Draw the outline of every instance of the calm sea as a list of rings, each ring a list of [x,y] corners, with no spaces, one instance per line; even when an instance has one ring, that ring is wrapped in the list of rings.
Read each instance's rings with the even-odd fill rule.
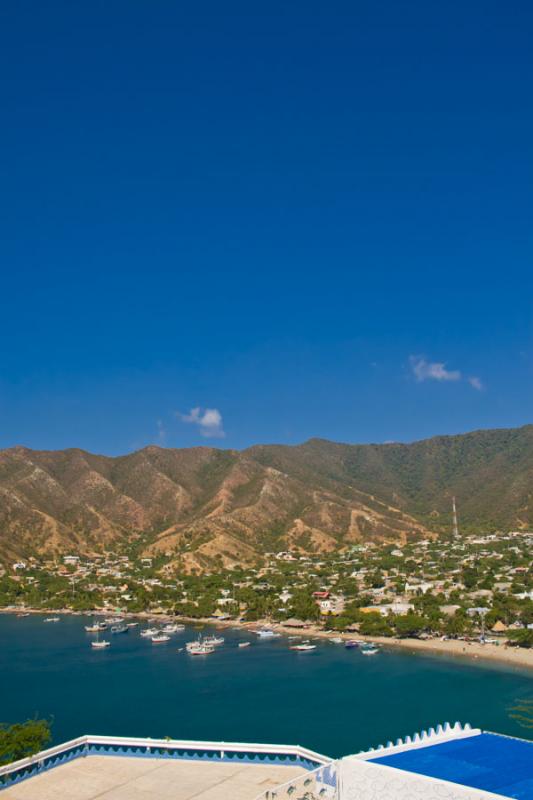
[[[527,735],[509,716],[508,709],[519,700],[533,695],[532,673],[478,664],[474,667],[438,656],[422,657],[391,650],[370,658],[332,643],[319,643],[316,652],[300,654],[288,651],[286,639],[259,642],[252,635],[226,630],[226,644],[210,657],[191,657],[177,650],[198,633],[192,629],[173,637],[170,644],[156,646],[140,637],[138,627],[123,635],[111,636],[112,647],[105,651],[92,651],[89,645],[91,638],[84,630],[86,617],[62,617],[58,624],[44,624],[41,617],[19,618],[0,614],[0,722],[17,722],[36,715],[54,718],[53,731],[56,743],[84,733],[301,744],[332,756],[354,752],[442,722],[458,720],[511,735]],[[239,650],[237,643],[248,639],[253,645]]]

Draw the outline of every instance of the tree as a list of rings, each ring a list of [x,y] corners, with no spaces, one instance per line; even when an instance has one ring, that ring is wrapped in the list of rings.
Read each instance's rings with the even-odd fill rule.
[[[399,637],[416,637],[427,627],[428,623],[424,617],[414,613],[410,613],[403,616],[397,616],[394,623],[395,625],[396,631]]]
[[[509,632],[509,644],[524,648],[533,648],[533,630],[526,629],[521,630]]]
[[[468,620],[465,613],[462,609],[458,609],[452,617],[447,620],[444,629],[446,634],[450,636],[460,636],[466,632],[468,625]]]
[[[10,725],[0,723],[0,766],[32,755],[40,751],[51,739],[50,722],[43,719],[36,719]]]
[[[359,629],[361,634],[372,636],[393,636],[393,631],[385,618],[378,612],[373,612],[365,615]]]
[[[304,620],[310,620],[314,621],[318,619],[320,615],[320,609],[310,594],[308,590],[295,592],[290,602],[290,606],[289,611],[290,615],[296,618]]]

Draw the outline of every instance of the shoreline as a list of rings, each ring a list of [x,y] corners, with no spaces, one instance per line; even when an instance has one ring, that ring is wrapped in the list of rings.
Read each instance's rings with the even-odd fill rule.
[[[409,638],[401,639],[393,637],[365,636],[358,633],[327,631],[312,623],[302,629],[289,627],[263,619],[252,622],[240,622],[236,620],[221,620],[210,618],[194,618],[170,614],[159,614],[151,612],[124,613],[116,614],[126,619],[178,621],[192,625],[211,626],[224,629],[233,628],[249,632],[264,625],[285,636],[292,636],[330,640],[338,637],[345,641],[354,638],[378,644],[385,648],[389,647],[409,651],[413,655],[439,655],[450,658],[464,660],[471,664],[486,662],[496,662],[502,665],[533,670],[533,649],[510,647],[504,641],[499,645],[453,640],[430,639],[426,640]],[[46,616],[53,614],[57,615],[90,617],[105,613],[110,615],[114,612],[74,612],[68,609],[24,609],[2,608],[0,614],[19,615],[23,613]]]

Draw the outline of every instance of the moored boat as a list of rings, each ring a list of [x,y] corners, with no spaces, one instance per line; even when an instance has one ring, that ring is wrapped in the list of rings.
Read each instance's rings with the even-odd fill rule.
[[[223,644],[225,640],[224,641],[224,637],[218,637],[214,635],[213,635],[206,637],[203,641],[205,645],[211,646],[215,646],[215,647]]]
[[[288,649],[299,652],[307,652],[315,650],[317,646],[313,644],[304,642],[304,643],[293,645]]]
[[[259,638],[264,639],[280,638],[281,634],[275,631],[270,628],[262,628],[255,631]]]
[[[107,640],[96,640],[91,642],[91,647],[94,649],[105,649],[109,647],[110,647],[110,642]]]
[[[242,642],[238,644],[239,649],[240,648],[244,648],[249,647],[251,643],[249,642]]]
[[[186,627],[183,625],[172,623],[167,623],[167,624],[163,626],[162,631],[165,633],[175,633],[183,631]]]
[[[55,617],[49,617],[44,619],[44,622],[47,623],[56,623],[60,621],[60,618],[57,616],[53,616]]]
[[[195,656],[200,655],[206,655],[211,654],[215,652],[215,647],[204,643],[200,643],[191,643],[191,647],[187,646],[187,652],[191,655]]]
[[[111,633],[114,634],[128,633],[129,629],[127,625],[122,624],[119,624],[111,626]]]
[[[161,633],[159,633],[151,637],[151,640],[153,644],[162,644],[167,642],[170,641],[171,636]]]
[[[145,628],[147,629],[143,629],[140,633],[140,636],[144,638],[150,638],[160,633],[160,632],[158,628]]]
[[[96,633],[100,631],[103,631],[107,629],[107,623],[103,622],[93,621],[92,625],[85,625],[85,631],[91,633]]]

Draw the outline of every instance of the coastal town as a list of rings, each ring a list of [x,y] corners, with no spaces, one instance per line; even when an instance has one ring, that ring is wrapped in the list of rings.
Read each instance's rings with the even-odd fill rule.
[[[180,574],[172,563],[172,553],[151,557],[105,552],[86,557],[69,554],[49,560],[32,557],[3,566],[0,581],[0,608],[13,612],[53,610],[74,613],[108,613],[148,616],[162,615],[206,622],[252,625],[269,623],[283,631],[330,635],[355,633],[375,640],[416,643],[466,642],[503,648],[533,649],[533,580],[532,559],[533,533],[517,531],[406,542],[403,546],[366,542],[337,553],[308,555],[290,551],[267,554],[262,563],[252,568],[239,567],[203,573]]]

